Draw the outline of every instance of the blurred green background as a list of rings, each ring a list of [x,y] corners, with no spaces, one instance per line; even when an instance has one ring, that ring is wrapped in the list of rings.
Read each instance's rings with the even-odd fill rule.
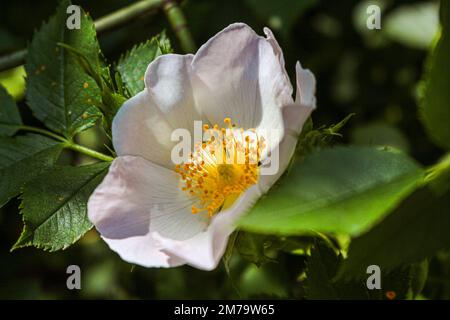
[[[198,46],[230,23],[245,22],[261,35],[263,26],[271,27],[283,48],[287,69],[293,81],[294,63],[298,60],[316,74],[318,107],[313,116],[314,125],[318,126],[336,123],[350,113],[356,114],[343,130],[343,138],[338,142],[371,145],[391,145],[403,150],[425,165],[433,164],[443,153],[431,143],[417,117],[418,88],[427,54],[438,28],[438,3],[434,1],[381,1],[269,0],[188,0],[181,4]],[[302,297],[301,275],[305,264],[303,255],[278,253],[275,263],[269,263],[259,268],[235,254],[230,263],[230,276],[222,264],[214,272],[203,272],[190,267],[181,267],[173,269],[147,269],[125,263],[102,242],[93,230],[75,245],[62,252],[49,253],[30,248],[9,252],[21,232],[22,222],[17,209],[19,202],[14,200],[0,210],[0,298],[67,299],[178,298],[193,299],[197,298]],[[0,55],[24,48],[31,39],[34,30],[54,12],[58,1],[0,1]],[[102,35],[100,41],[104,53],[111,63],[135,44],[141,42],[166,29],[176,52],[180,52],[178,43],[164,15],[159,12]],[[437,299],[450,299],[450,254],[441,253],[430,262],[430,272],[422,298]],[[39,125],[23,103],[23,72],[19,69],[0,73],[0,80],[18,100],[25,123]],[[125,0],[73,1],[82,6],[95,19],[134,2]],[[66,287],[66,267],[72,264],[80,265],[82,272],[82,290],[69,291]],[[368,4],[378,4],[382,9],[381,31],[366,29],[367,9]],[[96,145],[89,131],[80,138],[86,144]],[[70,159],[74,155],[68,154],[68,161],[81,161],[84,159]]]

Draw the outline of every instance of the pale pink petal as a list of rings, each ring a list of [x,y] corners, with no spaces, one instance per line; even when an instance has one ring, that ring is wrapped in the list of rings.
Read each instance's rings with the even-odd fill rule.
[[[182,241],[174,240],[156,233],[155,232],[154,237],[165,253],[175,257],[194,267],[204,270],[213,270],[218,264],[226,248],[229,236],[235,229],[235,224],[238,218],[245,214],[253,205],[260,196],[261,192],[256,184],[243,194],[230,209],[221,212],[216,216],[213,219],[207,230],[198,234],[192,238]]]
[[[102,239],[107,243],[111,250],[115,251],[121,258],[121,259],[130,263],[146,267],[162,267],[166,268],[171,267],[175,267],[184,264],[181,260],[171,257],[167,254],[161,251],[161,247],[156,246],[155,241],[150,234],[145,234],[147,235],[126,238],[122,239],[110,239],[102,236]]]
[[[275,152],[279,154],[279,172],[275,175],[271,175],[261,176],[259,183],[261,188],[266,193],[270,188],[279,178],[288,166],[295,151],[298,136],[300,134],[304,124],[312,112],[316,107],[316,101],[315,94],[316,84],[314,75],[308,70],[303,69],[298,61],[296,65],[297,83],[297,89],[295,103],[290,104],[283,106],[283,113],[285,129],[285,134],[283,139]]]
[[[303,69],[299,61],[297,61],[296,66],[296,87],[297,85],[296,92],[296,103],[315,109],[316,107],[316,99],[315,95],[316,91],[316,81],[314,76],[312,72],[308,69]]]
[[[266,36],[267,40],[272,46],[275,54],[279,60],[281,66],[284,72],[285,70],[285,63],[283,54],[282,50],[277,41],[273,33],[269,28],[265,27],[263,30]],[[286,72],[285,71],[285,75],[288,79],[288,76]]]
[[[90,219],[105,240],[115,250],[128,261],[135,263],[148,265],[149,256],[139,256],[143,252],[148,252],[150,256],[160,257],[155,260],[155,264],[161,264],[162,259],[166,259],[168,254],[157,254],[158,248],[153,241],[150,234],[156,231],[162,235],[179,240],[189,239],[205,229],[209,222],[208,217],[191,214],[191,207],[195,199],[191,199],[179,186],[179,178],[174,172],[165,168],[152,163],[140,157],[125,156],[114,159],[107,175],[91,196],[88,202],[88,215]],[[128,247],[138,245],[135,251]]]
[[[315,79],[311,72],[303,69],[297,63],[297,95],[294,102],[292,95],[293,90],[285,69],[282,51],[271,31],[264,29],[267,38],[260,37],[247,25],[238,23],[229,26],[208,41],[195,56],[163,55],[150,64],[145,75],[146,89],[125,103],[113,121],[113,143],[119,157],[114,161],[107,176],[91,197],[88,204],[89,217],[110,247],[127,261],[149,267],[167,267],[187,264],[205,270],[211,270],[216,267],[225,250],[229,236],[234,230],[237,219],[249,209],[263,193],[267,191],[285,170],[295,150],[297,137],[315,105]],[[221,124],[225,117],[230,117],[238,126],[246,129],[255,128],[259,134],[274,129],[267,149],[279,153],[279,170],[273,175],[260,177],[259,183],[248,189],[231,208],[220,213],[210,219],[204,214],[191,214],[191,207],[197,199],[191,198],[182,190],[178,176],[174,173],[171,152],[177,142],[170,140],[174,129],[184,128],[192,132],[195,120],[207,120],[212,124]]]
[[[205,120],[195,105],[191,80],[193,55],[166,54],[159,57],[149,65],[145,75],[145,81],[146,87],[159,109],[173,128],[185,128],[192,132],[195,120]]]
[[[171,150],[179,142],[170,140],[174,129],[183,128],[192,133],[194,126],[194,120],[203,120],[194,105],[192,88],[190,79],[192,55],[183,55],[167,54],[159,57],[149,65],[145,75],[146,89],[127,101],[118,112],[113,121],[112,131],[114,148],[119,156],[126,155],[142,156],[148,160],[171,169],[175,165],[171,158]]]
[[[279,107],[293,102],[292,95],[292,87],[284,69],[280,53],[273,45],[273,41],[257,35],[250,27],[240,22],[229,26],[209,40],[206,44],[201,47],[195,56],[192,65],[194,76],[194,94],[197,106],[207,117],[211,122],[221,124],[225,117],[230,117],[240,127],[249,128],[278,126],[283,122]]]
[[[173,168],[174,165],[171,159],[171,151],[177,142],[171,141],[172,127],[153,101],[147,90],[144,90],[125,102],[116,115],[113,120],[112,129],[112,139],[114,148],[118,156],[123,156],[127,155],[136,156],[140,156],[148,160],[167,168]]]

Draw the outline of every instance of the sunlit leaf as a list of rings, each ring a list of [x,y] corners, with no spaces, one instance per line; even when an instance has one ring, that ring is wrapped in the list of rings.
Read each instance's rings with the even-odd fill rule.
[[[5,87],[5,88],[13,98],[17,101],[23,98],[25,93],[25,77],[26,75],[24,65],[17,67],[0,72],[0,85]]]
[[[67,14],[66,10],[71,1],[65,0],[60,3],[55,15],[37,31],[30,45],[26,61],[27,83],[26,99],[35,116],[46,124],[49,128],[62,134],[67,137],[72,137],[77,133],[92,126],[100,114],[95,106],[99,100],[99,90],[95,82],[84,71],[77,61],[75,56],[57,44],[64,43],[76,48],[92,60],[98,59],[99,50],[95,28],[91,18],[82,11],[81,20],[81,28],[71,30],[66,27]]]
[[[21,125],[22,123],[19,111],[15,102],[5,89],[0,85],[0,136],[9,136],[14,135],[17,131],[17,125]]]
[[[423,172],[415,162],[403,153],[366,147],[337,147],[323,150],[306,157],[305,161],[294,165],[290,172],[281,183],[260,200],[250,212],[241,219],[240,226],[248,230],[256,232],[287,235],[317,232],[346,233],[352,235],[360,234],[378,222],[404,198],[416,188],[422,177]]]
[[[169,41],[164,32],[159,35],[144,43],[138,45],[133,48],[123,56],[122,56],[117,65],[117,68],[125,85],[132,97],[144,89],[144,75],[149,63],[151,62],[159,56],[163,54],[171,53],[172,49]]]

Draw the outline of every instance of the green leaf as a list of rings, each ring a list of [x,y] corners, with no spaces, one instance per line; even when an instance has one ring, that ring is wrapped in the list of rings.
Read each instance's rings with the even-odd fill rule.
[[[166,36],[165,31],[144,43],[138,45],[133,48],[123,56],[120,59],[117,65],[117,69],[121,76],[122,80],[132,97],[144,89],[144,74],[150,62],[151,62],[159,56],[164,54],[171,53],[172,49],[169,40]]]
[[[126,98],[120,94],[112,92],[109,90],[105,90],[102,94],[102,102],[103,119],[104,123],[103,125],[107,134],[111,136],[111,126],[115,115],[120,108],[126,100]]]
[[[423,90],[423,96],[420,100],[420,111],[423,122],[428,132],[437,145],[450,150],[450,130],[449,126],[450,120],[450,91],[448,88],[450,81],[450,0],[443,0],[441,3],[441,14],[442,32],[437,44],[427,62],[427,68]]]
[[[289,290],[287,285],[289,281],[286,271],[282,264],[269,263],[259,267],[253,264],[248,264],[241,276],[238,283],[241,295],[246,298],[256,299],[271,298],[271,299],[278,298],[287,298],[289,294]]]
[[[222,259],[226,273],[230,276],[230,264],[235,246],[237,237],[238,235],[238,231],[234,231],[230,236],[228,241],[227,246]]]
[[[369,290],[369,299],[390,300],[409,299],[413,298],[412,293],[412,273],[412,266],[404,266],[388,271],[381,269],[381,290]],[[363,281],[365,282],[370,275],[368,273],[366,277]]]
[[[240,231],[238,235],[236,241],[235,245],[237,250],[241,257],[253,263],[258,267],[265,263],[274,260],[266,256],[265,251],[267,236],[245,232]]]
[[[26,186],[22,195],[21,212],[23,216],[24,228],[22,234],[11,250],[28,246],[34,246],[45,250],[54,251],[67,248],[77,240],[93,226],[87,216],[87,202],[90,195],[101,181],[106,173],[109,163],[98,163],[79,167],[59,166],[47,171]]]
[[[111,126],[113,118],[126,99],[122,82],[120,76],[116,72],[114,81],[111,77],[110,67],[107,65],[101,52],[95,57],[96,59],[90,61],[86,55],[78,49],[63,43],[59,43],[60,46],[72,54],[76,58],[77,62],[83,69],[85,73],[93,79],[101,90],[101,103],[97,104],[96,105],[103,115],[102,123],[105,130],[108,135],[111,135]]]
[[[422,291],[425,286],[428,276],[429,267],[429,263],[428,260],[424,260],[421,262],[415,263],[411,265],[410,271],[411,277],[411,295],[413,299],[416,299],[417,297]]]
[[[12,97],[11,97],[3,86],[0,86],[0,136],[10,136],[14,135],[17,131],[17,125],[21,125],[22,123],[19,111],[15,102]]]
[[[14,68],[3,71],[0,72],[0,85],[4,87],[7,91],[13,98],[15,101],[19,101],[24,97],[25,93],[25,78],[26,74],[25,69],[23,65]]]
[[[325,232],[344,233],[352,235],[360,234],[378,222],[404,198],[416,188],[423,175],[422,169],[411,159],[403,153],[366,147],[338,147],[322,150],[307,157],[303,163],[296,164],[282,182],[267,194],[264,198],[260,199],[251,211],[240,220],[240,226],[247,230],[262,233],[289,235],[301,234],[315,232]]]
[[[400,268],[388,273],[381,269],[381,289],[376,289],[368,290],[366,280],[372,274],[366,274],[365,279],[349,281],[336,280],[336,273],[342,261],[342,256],[335,253],[331,248],[327,246],[321,241],[317,241],[306,263],[307,268],[306,273],[306,279],[304,285],[307,299],[326,299],[330,300],[345,299],[369,299],[374,300],[387,299],[387,293],[391,292],[395,293],[395,299],[402,299],[407,298],[410,291],[411,281],[410,268]],[[366,264],[365,268],[369,267]]]
[[[311,117],[310,116],[304,125],[301,133],[298,139],[295,156],[302,158],[313,151],[321,149],[334,144],[334,138],[342,138],[341,130],[355,114],[351,113],[339,122],[328,127],[324,126],[314,129],[313,124]],[[291,159],[291,163],[295,159]]]
[[[64,146],[60,143],[39,135],[30,134],[25,136],[19,136],[15,138],[0,137],[0,207],[2,206],[12,198],[18,195],[25,184],[32,179],[54,164]]]
[[[307,299],[351,299],[360,299],[366,297],[366,290],[363,283],[334,283],[333,280],[339,264],[342,258],[335,253],[332,249],[321,242],[317,241],[306,263],[306,279],[304,285]]]
[[[62,42],[76,48],[92,61],[98,61],[99,46],[96,37],[95,27],[90,17],[82,12],[81,17],[81,28],[72,30],[66,28],[66,20],[68,16],[66,10],[71,1],[63,0],[60,4],[55,15],[37,31],[30,45],[26,61],[27,83],[27,92],[26,97],[29,105],[38,119],[42,121],[51,129],[62,134],[67,138],[71,138],[77,133],[93,126],[100,114],[95,105],[99,103],[100,92],[94,80],[88,76],[78,62],[75,56],[57,44]]]
[[[358,277],[364,276],[365,266],[376,263],[382,270],[390,270],[399,266],[421,261],[426,258],[434,256],[439,249],[450,248],[450,215],[448,211],[450,207],[450,193],[436,195],[428,188],[422,188],[412,194],[390,215],[378,225],[368,232],[355,239],[351,243],[347,258],[340,271],[339,276],[343,278]]]
[[[428,272],[428,280],[425,286],[423,295],[419,296],[418,299],[443,300],[450,300],[450,251],[441,251],[434,257],[430,260],[430,264]]]

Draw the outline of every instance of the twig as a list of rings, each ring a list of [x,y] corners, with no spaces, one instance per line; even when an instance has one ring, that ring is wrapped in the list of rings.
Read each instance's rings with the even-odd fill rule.
[[[0,71],[10,69],[18,66],[24,63],[26,55],[27,55],[27,49],[24,49],[17,51],[7,55],[3,56],[0,57]]]
[[[23,125],[14,125],[18,130],[22,130],[30,132],[38,133],[52,138],[58,141],[63,142],[65,148],[71,149],[78,152],[82,153],[96,159],[103,161],[110,162],[115,159],[112,157],[91,149],[80,145],[57,134],[47,130],[31,126]]]
[[[47,130],[31,126],[23,125],[13,125],[10,127],[14,127],[18,130],[20,130],[27,131],[37,133],[50,137],[54,139],[62,142],[66,142],[67,140],[63,137],[62,137],[57,134]]]
[[[162,6],[163,0],[143,0],[118,10],[98,19],[94,22],[98,33],[102,33],[123,25],[152,10],[160,8]],[[27,49],[23,49],[0,57],[0,71],[6,70],[24,64],[27,53]]]
[[[178,5],[177,1],[173,0],[163,0],[163,9],[172,27],[180,42],[182,50],[187,53],[191,53],[196,51],[197,49],[190,31],[187,26],[187,22],[183,12]]]
[[[112,157],[99,152],[80,145],[71,142],[67,142],[65,146],[68,148],[73,150],[84,154],[96,159],[107,162],[111,162],[115,159]]]
[[[100,34],[106,31],[122,26],[147,12],[151,11],[153,9],[157,9],[161,7],[163,0],[143,0],[128,6],[120,9],[105,16],[100,18],[94,22],[98,34]]]

